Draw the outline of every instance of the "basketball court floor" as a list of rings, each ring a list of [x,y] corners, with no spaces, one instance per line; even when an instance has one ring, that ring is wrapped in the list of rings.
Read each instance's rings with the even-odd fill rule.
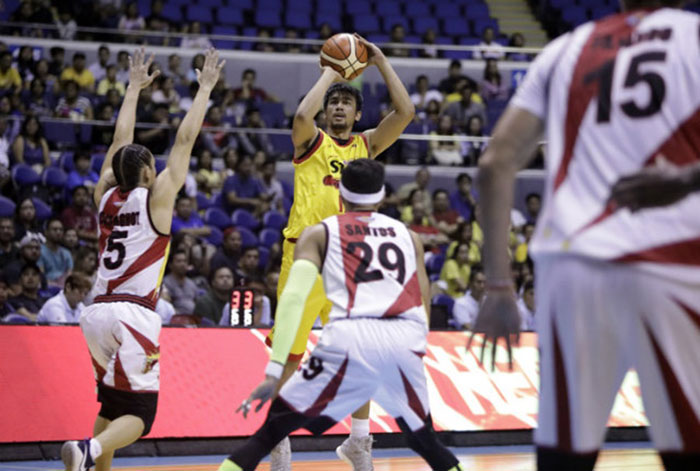
[[[509,446],[501,447],[452,448],[469,471],[535,471],[535,459],[532,446]],[[649,443],[636,442],[630,443],[608,445],[599,458],[595,470],[616,471],[663,471],[660,459]],[[225,456],[187,456],[185,457],[159,457],[119,458],[114,460],[112,471],[215,471]],[[373,452],[375,471],[430,471],[429,467],[408,449],[378,449]],[[293,471],[350,471],[350,467],[337,459],[333,452],[300,452],[294,454]],[[63,470],[62,463],[58,461],[23,461],[21,462],[0,462],[0,471],[54,471]],[[270,466],[265,462],[258,467],[258,471],[268,471]]]

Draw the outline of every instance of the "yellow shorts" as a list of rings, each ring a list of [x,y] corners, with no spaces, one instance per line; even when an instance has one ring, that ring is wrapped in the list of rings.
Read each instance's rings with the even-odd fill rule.
[[[320,316],[322,324],[326,325],[331,308],[331,303],[326,297],[320,273],[307,299],[302,316],[302,319],[288,359],[297,361],[301,359],[306,349],[308,337],[316,319]],[[295,243],[285,239],[283,243],[283,252],[281,268],[277,290],[278,300],[286,283],[294,258]],[[277,324],[275,324],[268,335],[266,342],[270,347],[274,335],[274,331]]]

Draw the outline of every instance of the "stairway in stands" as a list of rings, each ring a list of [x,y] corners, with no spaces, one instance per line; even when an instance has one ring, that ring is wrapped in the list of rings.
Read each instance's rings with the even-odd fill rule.
[[[525,38],[527,47],[540,47],[545,45],[548,41],[547,35],[533,14],[525,0],[486,0],[492,17],[498,18],[500,31],[507,34],[509,36],[516,32],[522,33]]]

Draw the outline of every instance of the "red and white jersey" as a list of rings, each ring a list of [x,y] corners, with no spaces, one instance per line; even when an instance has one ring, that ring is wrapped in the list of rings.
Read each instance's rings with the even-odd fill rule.
[[[415,248],[410,233],[403,223],[376,212],[351,212],[327,218],[321,222],[327,230],[327,247],[321,272],[327,298],[333,303],[329,319],[360,318],[387,318],[398,317],[426,323],[426,314],[423,306],[416,268]]]
[[[700,15],[666,8],[623,13],[585,24],[552,42],[535,60],[511,104],[535,114],[545,122],[547,145],[547,176],[544,203],[530,250],[536,256],[558,253],[568,253],[604,260],[638,263],[643,268],[678,279],[698,278],[700,266],[700,194],[696,193],[670,207],[632,212],[607,206],[612,186],[622,177],[653,165],[690,165],[700,160]]]
[[[117,188],[110,189],[102,198],[99,210],[99,263],[96,284],[94,290],[96,302],[133,302],[154,310],[163,276],[169,249],[170,236],[157,232],[151,220],[148,204],[149,189],[138,187],[124,194]]]

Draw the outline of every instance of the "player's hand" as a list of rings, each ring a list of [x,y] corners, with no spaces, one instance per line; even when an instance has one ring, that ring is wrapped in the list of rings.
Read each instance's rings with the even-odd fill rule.
[[[145,58],[145,51],[143,47],[135,51],[133,55],[128,58],[129,62],[129,85],[133,85],[136,89],[140,90],[147,87],[152,83],[154,79],[160,75],[160,71],[156,69],[153,73],[149,75],[148,71],[154,59],[154,54],[151,54],[146,61]]]
[[[618,208],[627,208],[633,212],[647,208],[662,207],[676,203],[688,195],[692,190],[685,178],[684,169],[674,166],[669,165],[645,168],[634,174],[620,178],[613,188],[608,203]]]
[[[333,78],[333,82],[345,82],[345,80],[341,74],[336,71],[336,70],[329,66],[326,66],[320,65],[320,67],[322,75],[325,74],[332,74]]]
[[[515,299],[515,294],[511,289],[502,291],[487,291],[484,300],[474,324],[472,333],[467,344],[467,351],[469,351],[474,336],[483,334],[483,340],[479,362],[483,367],[485,352],[488,344],[491,343],[491,370],[495,370],[495,359],[498,342],[500,338],[504,338],[507,347],[509,366],[512,370],[512,344],[519,345],[520,317]]]
[[[265,378],[242,404],[237,408],[236,413],[241,412],[246,419],[247,415],[252,407],[254,401],[258,400],[259,402],[255,409],[255,413],[259,412],[266,402],[272,398],[276,390],[279,379],[271,376],[266,376]]]
[[[384,54],[379,47],[372,43],[368,41],[357,33],[354,33],[354,37],[360,42],[367,48],[368,56],[368,65],[377,65],[381,62],[387,60]]]
[[[219,79],[221,71],[227,61],[224,60],[219,63],[219,52],[213,48],[207,50],[205,57],[205,61],[201,70],[195,69],[198,81],[201,87],[209,90],[213,89]]]

